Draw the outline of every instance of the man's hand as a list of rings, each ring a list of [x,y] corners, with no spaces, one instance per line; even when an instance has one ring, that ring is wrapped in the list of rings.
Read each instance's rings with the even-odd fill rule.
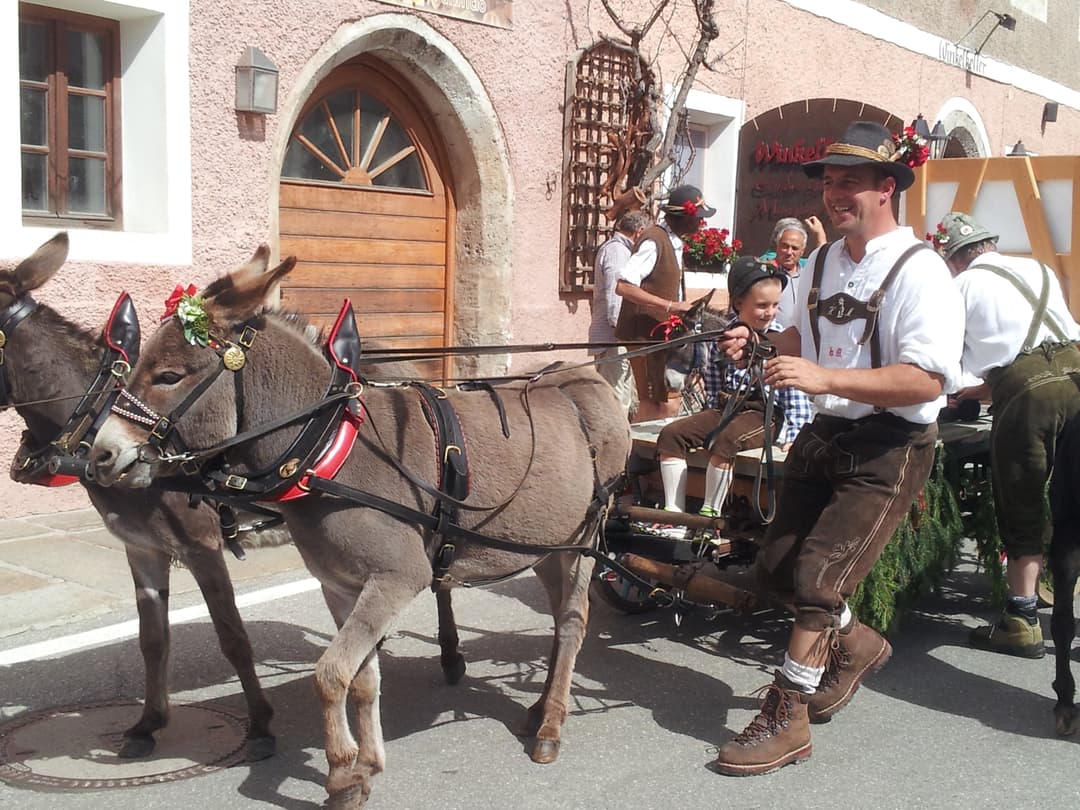
[[[796,388],[811,396],[829,392],[829,372],[818,364],[796,356],[780,355],[767,361],[765,365],[765,383],[777,389]]]
[[[810,234],[810,238],[807,243],[807,252],[826,243],[827,239],[826,233],[823,225],[819,219],[815,216],[811,215],[804,220]]]

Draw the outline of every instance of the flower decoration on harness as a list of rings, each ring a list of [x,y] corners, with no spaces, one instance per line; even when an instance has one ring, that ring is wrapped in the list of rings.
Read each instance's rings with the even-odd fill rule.
[[[681,316],[677,314],[672,314],[668,319],[657,324],[650,330],[650,337],[656,336],[658,332],[662,334],[662,338],[666,341],[670,340],[672,335],[688,328]]]
[[[683,238],[683,245],[684,257],[689,259],[697,266],[723,264],[737,259],[742,246],[741,240],[735,239],[729,241],[730,231],[726,228],[722,229],[712,228],[704,228]]]
[[[930,242],[935,250],[942,253],[950,240],[950,236],[946,227],[943,223],[939,222],[934,233],[927,233],[925,239]]]
[[[204,308],[204,302],[202,298],[195,295],[196,289],[194,285],[189,285],[186,289],[178,284],[165,303],[165,311],[162,317],[162,323],[174,314],[182,325],[184,336],[188,343],[192,345],[206,346],[210,343],[209,330],[209,317]]]
[[[929,157],[930,152],[929,147],[925,139],[910,126],[903,129],[902,133],[892,135],[896,147],[896,151],[892,158],[903,163],[912,169],[924,164]]]

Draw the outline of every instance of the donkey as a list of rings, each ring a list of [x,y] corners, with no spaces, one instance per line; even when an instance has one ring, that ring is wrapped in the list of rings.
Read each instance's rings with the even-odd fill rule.
[[[402,609],[433,580],[433,558],[448,584],[492,581],[532,567],[548,593],[556,631],[543,693],[527,712],[526,732],[535,737],[531,758],[542,764],[557,759],[575,660],[586,631],[592,558],[576,553],[545,553],[551,546],[593,546],[611,487],[622,475],[630,447],[629,426],[611,388],[590,368],[578,368],[495,389],[443,391],[463,440],[455,442],[458,455],[466,458],[470,497],[445,499],[427,482],[438,480],[449,450],[439,451],[425,397],[414,387],[352,383],[343,419],[358,424],[356,442],[333,479],[307,475],[305,459],[289,486],[316,493],[281,501],[280,508],[309,570],[321,581],[324,598],[340,630],[316,666],[315,683],[322,707],[329,775],[326,787],[334,808],[361,807],[385,761],[378,702],[380,677],[377,647]],[[212,456],[228,442],[228,471],[237,487],[261,470],[278,471],[283,452],[298,439],[295,414],[324,400],[328,377],[347,365],[328,355],[289,320],[262,305],[295,263],[292,258],[266,273],[268,251],[260,247],[249,265],[212,283],[194,304],[196,321],[170,318],[149,338],[128,383],[126,403],[101,428],[90,457],[97,481],[139,488],[170,472],[185,454],[166,453],[148,440],[148,428],[117,415],[130,407],[145,415],[170,414],[166,447],[203,446],[194,456]],[[497,540],[491,545],[426,529],[437,504],[450,523]],[[355,701],[356,736],[349,727],[347,698]],[[223,364],[243,371],[221,376]],[[237,439],[238,425],[254,427]],[[207,333],[191,330],[200,319]]]
[[[190,507],[186,495],[151,489],[125,493],[84,482],[88,496],[111,533],[122,540],[134,583],[139,621],[139,642],[145,668],[144,703],[140,719],[124,732],[119,756],[129,758],[148,756],[155,746],[154,734],[168,723],[170,710],[167,680],[169,641],[168,605],[170,570],[174,557],[191,571],[206,601],[220,647],[238,675],[246,700],[250,720],[245,752],[249,762],[272,756],[276,742],[269,725],[274,711],[265,696],[255,670],[251,645],[234,600],[234,591],[223,556],[221,531],[216,511],[209,506]],[[57,438],[74,410],[78,394],[87,390],[99,371],[107,337],[76,326],[50,307],[35,303],[29,294],[47,282],[65,262],[69,246],[66,233],[60,233],[12,270],[0,271],[0,323],[9,324],[8,313],[30,311],[13,327],[7,326],[0,374],[9,396],[1,405],[14,407],[27,425],[23,446],[45,448]],[[17,457],[12,473],[17,481],[19,462]]]
[[[1068,420],[1059,435],[1049,489],[1052,530],[1048,559],[1053,582],[1054,601],[1051,620],[1051,632],[1054,643],[1056,671],[1053,687],[1058,699],[1054,709],[1056,731],[1060,735],[1073,735],[1080,726],[1080,720],[1075,703],[1075,681],[1071,671],[1071,652],[1076,630],[1073,595],[1080,572],[1080,414]]]

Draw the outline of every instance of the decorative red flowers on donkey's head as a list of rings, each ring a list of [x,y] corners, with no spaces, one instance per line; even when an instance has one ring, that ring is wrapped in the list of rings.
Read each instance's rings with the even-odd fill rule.
[[[194,284],[189,284],[186,289],[179,284],[177,284],[174,290],[165,302],[165,309],[160,321],[163,322],[176,313],[178,307],[182,299],[185,295],[189,297],[194,297],[197,290]]]

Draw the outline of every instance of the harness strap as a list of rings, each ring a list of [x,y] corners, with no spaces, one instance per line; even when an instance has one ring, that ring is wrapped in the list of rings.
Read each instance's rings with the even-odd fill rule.
[[[843,319],[835,322],[842,323],[862,317],[866,322],[859,345],[870,342],[872,368],[881,368],[881,356],[880,341],[877,328],[878,316],[887,291],[904,264],[920,250],[931,249],[924,242],[909,247],[899,256],[880,285],[864,303],[843,293],[830,297],[825,303],[834,302],[841,308],[849,307]],[[833,242],[819,248],[815,261],[811,287],[808,296],[808,306],[816,358],[820,360],[820,329],[819,320],[822,315],[820,311],[820,291],[828,250],[837,242]]]
[[[1033,309],[1033,315],[1028,331],[1021,349],[1021,353],[1031,351],[1040,326],[1044,325],[1052,332],[1059,342],[1067,342],[1068,338],[1053,318],[1048,314],[1047,309],[1050,287],[1049,269],[1045,264],[1040,263],[1043,273],[1043,283],[1038,300],[1029,285],[1022,279],[1009,272],[1004,268],[994,265],[980,263],[971,265],[968,269],[984,269],[1010,282]]]
[[[0,407],[10,406],[10,393],[4,372],[4,352],[8,338],[19,324],[37,308],[38,304],[28,293],[16,299],[0,316]]]

